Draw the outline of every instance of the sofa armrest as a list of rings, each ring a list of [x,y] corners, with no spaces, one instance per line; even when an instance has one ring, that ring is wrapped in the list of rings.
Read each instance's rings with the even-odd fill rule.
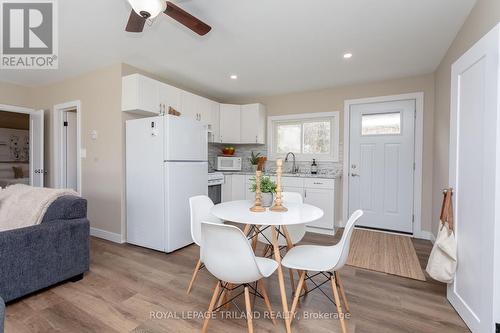
[[[43,218],[42,223],[56,220],[60,220],[86,218],[87,216],[87,200],[76,196],[62,196],[55,200],[48,208]]]
[[[5,309],[5,304],[2,298],[0,296],[0,333],[3,333],[4,331],[4,327]]]
[[[0,232],[0,261],[1,265],[0,274],[0,294],[6,302],[73,277],[89,270],[89,221],[84,217],[83,219],[61,220],[54,220],[49,223],[42,223],[38,225],[29,227]]]

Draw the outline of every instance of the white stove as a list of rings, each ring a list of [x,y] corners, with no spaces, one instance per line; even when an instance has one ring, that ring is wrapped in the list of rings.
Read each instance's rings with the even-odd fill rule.
[[[225,179],[223,174],[219,172],[214,172],[212,173],[208,173],[208,195],[212,201],[216,204],[221,203],[222,197],[222,184],[224,184],[224,179]]]
[[[218,172],[214,172],[212,173],[208,173],[208,186],[220,185],[224,184],[224,176],[222,173]]]

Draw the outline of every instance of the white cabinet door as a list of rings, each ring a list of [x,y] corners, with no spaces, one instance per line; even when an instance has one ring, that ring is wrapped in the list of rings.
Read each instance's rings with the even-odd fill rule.
[[[224,175],[224,183],[222,186],[222,202],[232,201],[232,175]]]
[[[158,82],[159,90],[159,102],[165,113],[168,113],[169,107],[171,107],[177,111],[181,112],[181,90],[177,88],[164,83]]]
[[[198,115],[197,120],[202,122],[206,124],[210,124],[212,120],[212,101],[206,98],[197,96],[197,111]]]
[[[335,201],[334,190],[328,189],[314,189],[306,188],[304,191],[304,202],[315,206],[321,208],[324,212],[324,216],[320,219],[316,221],[309,223],[308,226],[321,228],[330,230],[334,230],[334,205]]]
[[[232,192],[232,200],[244,200],[246,196],[246,192],[245,185],[246,184],[244,175],[232,175],[232,184],[231,188]]]
[[[189,92],[183,91],[182,90],[181,97],[181,116],[182,116],[198,120],[198,105],[199,103],[198,98],[199,97]]]
[[[211,118],[209,122],[208,123],[208,129],[210,134],[209,137],[209,141],[212,142],[221,142],[220,137],[220,103],[212,101],[210,101],[210,114]]]
[[[241,143],[248,144],[265,144],[265,126],[266,122],[265,115],[265,110],[262,104],[259,104],[255,104],[241,105]]]
[[[240,134],[240,123],[241,109],[240,105],[224,104],[220,104],[220,137],[222,143],[240,143],[241,139]]]
[[[132,74],[122,78],[122,111],[136,113],[146,115],[155,115],[160,113],[159,90],[158,81],[139,74]]]
[[[253,179],[254,177],[252,176],[246,176],[245,179],[246,179],[245,188],[245,199],[248,200],[255,200],[255,192],[252,192],[250,189],[253,184],[252,178]]]

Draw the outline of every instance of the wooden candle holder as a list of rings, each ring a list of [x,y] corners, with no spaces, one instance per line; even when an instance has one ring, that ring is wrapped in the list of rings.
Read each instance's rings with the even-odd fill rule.
[[[277,180],[276,197],[274,201],[274,205],[270,208],[271,211],[280,212],[284,212],[288,211],[288,209],[282,205],[282,192],[281,181],[282,171],[283,161],[279,158],[276,162],[277,168],[276,172],[277,176]]]
[[[264,212],[267,210],[262,206],[261,195],[261,183],[262,171],[257,169],[256,174],[256,182],[255,201],[254,206],[250,207],[250,211],[255,212]]]

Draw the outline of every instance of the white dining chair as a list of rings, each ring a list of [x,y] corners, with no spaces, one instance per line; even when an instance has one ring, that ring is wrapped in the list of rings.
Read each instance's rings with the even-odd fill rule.
[[[189,198],[190,209],[190,213],[191,235],[194,243],[200,246],[201,242],[201,222],[206,221],[222,224],[224,222],[210,213],[211,209],[214,205],[212,201],[208,196],[204,195],[200,195]],[[189,294],[195,281],[197,274],[203,267],[202,259],[198,259],[190,282],[187,291],[188,295]]]
[[[203,222],[201,227],[202,235],[201,258],[209,272],[219,280],[216,284],[202,328],[202,332],[205,332],[212,312],[216,311],[234,300],[238,295],[231,299],[227,300],[227,293],[243,286],[244,292],[248,330],[253,333],[252,312],[250,301],[250,294],[263,298],[274,324],[273,312],[263,280],[273,274],[279,266],[275,260],[261,257],[256,257],[251,246],[243,232],[235,226],[207,222]],[[214,306],[219,299],[217,308]],[[223,305],[221,299],[225,301]]]
[[[326,277],[331,283],[336,306],[341,325],[342,332],[347,332],[339,296],[339,290],[347,312],[350,312],[348,303],[340,276],[339,271],[345,264],[349,255],[350,239],[355,225],[358,220],[363,214],[363,210],[356,210],[350,217],[343,232],[341,240],[336,244],[332,246],[306,245],[297,246],[290,250],[285,256],[281,262],[284,267],[301,271],[300,277],[295,294],[290,312],[292,319],[295,311],[301,292],[304,281],[310,280],[319,288],[323,283],[317,284],[312,280],[313,277],[320,276]],[[312,276],[308,276],[308,272],[315,272]]]

